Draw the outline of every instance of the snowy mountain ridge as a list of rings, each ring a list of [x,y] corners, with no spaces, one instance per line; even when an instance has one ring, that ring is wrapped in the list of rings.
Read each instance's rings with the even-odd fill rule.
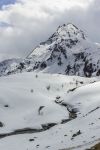
[[[100,50],[99,45],[91,42],[86,36],[83,31],[82,31],[72,24],[66,24],[68,25],[63,25],[58,27],[58,28],[54,34],[46,41],[39,44],[27,57],[27,58],[19,60],[19,61],[15,59],[15,61],[13,60],[8,61],[7,65],[5,65],[5,61],[1,62],[0,65],[0,76],[19,72],[28,71],[28,72],[33,71],[40,72],[38,71],[49,73],[56,73],[70,75],[87,76],[85,77],[98,76],[100,75]]]

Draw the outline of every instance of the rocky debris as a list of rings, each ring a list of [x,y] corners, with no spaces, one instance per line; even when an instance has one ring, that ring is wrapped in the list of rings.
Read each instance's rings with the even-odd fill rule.
[[[72,135],[72,139],[73,138],[81,134],[82,134],[80,130],[78,131],[74,134]]]

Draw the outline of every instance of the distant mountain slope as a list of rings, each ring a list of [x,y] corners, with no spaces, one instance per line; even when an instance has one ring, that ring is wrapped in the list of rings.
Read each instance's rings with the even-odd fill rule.
[[[35,48],[27,57],[27,59],[22,60],[15,65],[15,68],[12,67],[11,63],[8,62],[5,68],[5,62],[2,62],[0,66],[0,75],[5,75],[18,72],[29,71],[40,71],[50,73],[56,73],[70,75],[87,76],[85,77],[98,76],[100,75],[100,50],[99,45],[91,42],[85,35],[83,31],[82,31],[72,24],[66,24],[68,25],[63,25],[58,27],[57,31],[50,37],[47,41],[40,43],[40,45]],[[11,59],[10,62],[12,61]]]
[[[14,56],[10,54],[4,53],[0,53],[0,62],[5,60],[8,59],[12,59]]]

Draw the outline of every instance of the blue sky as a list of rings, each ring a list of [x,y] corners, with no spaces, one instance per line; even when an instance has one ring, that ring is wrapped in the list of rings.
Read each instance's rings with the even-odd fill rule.
[[[0,8],[4,5],[14,4],[16,1],[17,0],[0,0]]]
[[[12,26],[12,25],[6,22],[0,22],[0,27],[6,27],[4,28],[8,27]]]

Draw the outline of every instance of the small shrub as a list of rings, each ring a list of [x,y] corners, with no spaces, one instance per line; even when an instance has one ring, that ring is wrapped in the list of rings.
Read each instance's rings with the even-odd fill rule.
[[[64,87],[63,83],[62,85],[62,89]]]
[[[0,123],[0,127],[3,127],[3,123],[1,121]]]
[[[35,90],[31,89],[31,93],[35,92],[33,91]]]
[[[4,105],[4,107],[9,107],[9,105]]]
[[[29,139],[30,142],[34,141],[34,139]]]
[[[50,90],[50,85],[49,85],[45,88],[48,90]]]
[[[38,78],[38,75],[36,73],[35,77]]]
[[[56,99],[60,99],[61,97],[60,96],[56,96]]]

